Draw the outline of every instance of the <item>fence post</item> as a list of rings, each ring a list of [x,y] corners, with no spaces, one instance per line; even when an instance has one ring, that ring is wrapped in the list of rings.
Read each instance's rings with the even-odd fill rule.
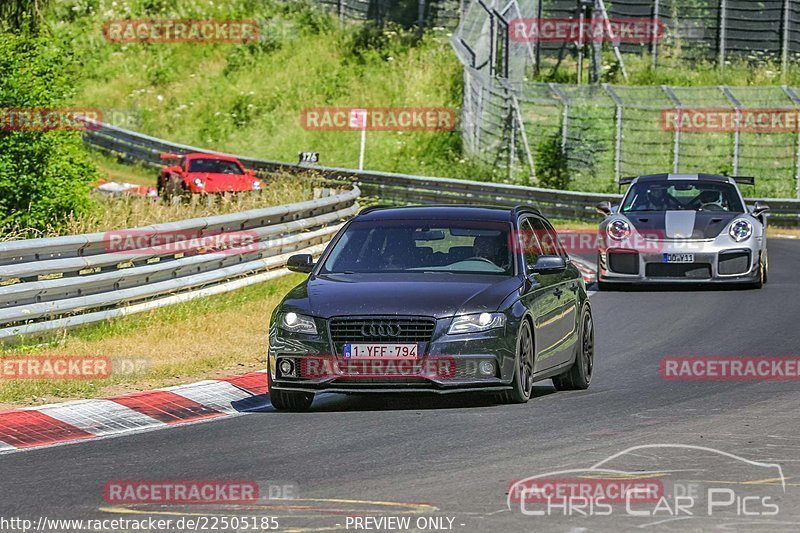
[[[346,17],[345,13],[346,7],[346,0],[339,0],[338,2],[339,18],[341,23],[344,23]]]
[[[683,106],[681,102],[669,86],[665,85],[661,85],[661,89],[665,92],[672,102],[676,110],[675,129],[673,153],[673,173],[679,173],[680,165],[681,131],[681,117]]]
[[[654,0],[652,23],[654,28],[651,40],[651,52],[652,66],[655,70],[657,66],[658,60],[658,47],[659,29],[661,28],[660,19],[660,0]]]
[[[726,50],[727,16],[727,0],[720,0],[719,7],[720,12],[719,31],[719,69],[724,72],[725,66]]]
[[[536,176],[535,164],[527,135],[519,101],[515,93],[515,88],[504,79],[498,79],[499,83],[504,87],[509,94],[521,137],[521,139],[526,155],[530,169],[532,179],[535,184]]]
[[[798,130],[798,136],[796,157],[795,166],[796,194],[797,199],[800,199],[800,130]],[[792,100],[796,107],[800,107],[800,97],[791,87],[784,85],[782,88],[789,98]]]
[[[790,32],[790,18],[791,14],[790,5],[790,0],[784,0],[784,5],[782,21],[783,29],[782,43],[781,47],[782,53],[782,76],[785,81],[786,79],[788,70],[789,56]]]
[[[535,62],[534,69],[534,75],[538,76],[540,72],[541,50],[541,43],[539,37],[539,31],[536,32],[534,58]],[[541,28],[543,12],[543,0],[537,0],[537,13],[536,20],[537,30]]]
[[[616,123],[615,146],[615,178],[618,184],[621,177],[621,163],[622,141],[623,109],[623,103],[612,87],[605,82],[602,86],[614,101],[616,106]]]
[[[562,102],[562,152],[566,155],[568,139],[569,119],[570,98],[558,87],[557,84],[552,82],[548,84],[551,89]]]
[[[736,176],[739,174],[740,147],[741,133],[741,129],[740,125],[741,121],[741,110],[742,106],[740,101],[735,97],[727,86],[719,86],[720,89],[733,106],[736,114],[736,120],[734,134],[733,168],[733,175]]]

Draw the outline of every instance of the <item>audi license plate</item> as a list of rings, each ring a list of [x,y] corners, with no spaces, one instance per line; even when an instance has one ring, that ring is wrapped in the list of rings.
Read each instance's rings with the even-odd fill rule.
[[[361,359],[391,359],[414,360],[418,359],[418,344],[412,343],[376,344],[353,343],[348,343],[344,345],[344,358]]]
[[[663,263],[693,263],[695,260],[695,255],[690,253],[663,253]]]

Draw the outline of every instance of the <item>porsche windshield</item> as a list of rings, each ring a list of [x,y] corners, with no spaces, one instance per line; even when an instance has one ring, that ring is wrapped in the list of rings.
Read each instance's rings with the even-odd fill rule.
[[[342,273],[439,272],[513,275],[513,259],[509,244],[510,226],[502,223],[450,221],[429,222],[403,221],[374,223],[365,221],[352,223],[331,252],[320,273]]]
[[[730,183],[692,180],[665,180],[663,181],[646,181],[637,183],[632,186],[626,195],[622,205],[621,213],[683,210],[718,212],[744,212],[745,210],[736,187]]]
[[[235,162],[231,161],[215,159],[192,159],[189,163],[189,172],[194,172],[215,173],[240,175],[244,173],[240,167]]]

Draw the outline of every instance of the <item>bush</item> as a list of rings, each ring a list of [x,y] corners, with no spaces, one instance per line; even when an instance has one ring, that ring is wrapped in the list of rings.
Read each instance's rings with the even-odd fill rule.
[[[68,216],[86,211],[92,205],[88,193],[98,176],[95,168],[88,158],[79,132],[59,131],[12,131],[6,128],[0,132],[0,231],[23,230],[40,230],[59,226]],[[42,38],[7,32],[0,35],[0,103],[5,108],[63,108],[71,92],[70,61],[67,50],[61,49]]]
[[[537,175],[540,186],[550,188],[564,190],[568,189],[570,180],[567,158],[562,149],[562,138],[560,130],[543,137],[539,143],[536,154]]]

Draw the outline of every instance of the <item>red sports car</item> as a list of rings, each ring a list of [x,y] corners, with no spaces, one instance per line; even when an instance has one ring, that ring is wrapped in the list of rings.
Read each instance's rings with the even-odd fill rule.
[[[230,192],[257,191],[262,189],[263,183],[252,170],[245,169],[241,162],[234,157],[216,154],[193,153],[188,155],[162,154],[161,159],[175,161],[176,165],[166,167],[161,170],[158,182],[158,188],[159,196],[166,198],[177,196],[187,196],[193,194],[212,194]]]

